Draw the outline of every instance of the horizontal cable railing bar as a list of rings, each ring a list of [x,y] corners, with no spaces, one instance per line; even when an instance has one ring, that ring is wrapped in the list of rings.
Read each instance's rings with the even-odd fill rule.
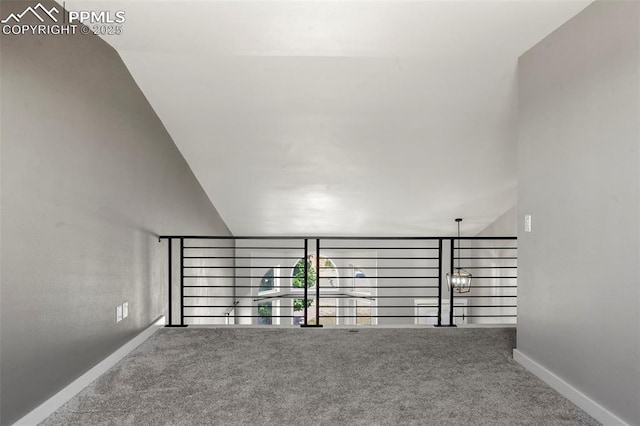
[[[335,295],[328,297],[321,297],[321,300],[336,299],[342,299],[346,300],[355,299],[362,300],[391,299],[406,298],[406,296],[392,296],[388,295],[382,296],[356,295],[351,295],[347,296],[343,295]],[[259,302],[276,300],[295,299],[303,299],[303,296],[288,295],[284,296],[272,297],[240,296],[236,295],[235,299],[250,299],[254,302]],[[185,295],[184,298],[232,298],[232,296],[193,295]],[[421,298],[434,298],[438,295],[430,294],[419,294],[414,297]],[[412,304],[410,305],[401,305],[404,307],[412,307],[416,306]],[[315,300],[315,297],[309,297],[308,300]],[[383,308],[387,305],[381,305],[377,308]]]
[[[517,315],[454,315],[454,318],[517,318]]]
[[[301,257],[267,256],[184,256],[184,259],[274,259],[297,260]],[[438,260],[438,257],[361,257],[333,257],[332,255],[331,259],[338,260],[414,260]],[[517,257],[463,257],[457,258],[456,256],[455,260],[517,260]]]
[[[377,296],[369,295],[351,295],[335,294],[333,295],[325,295],[321,296],[321,299],[370,299],[406,298],[406,295],[375,295]],[[252,299],[256,301],[284,299],[302,299],[304,294],[296,295],[288,294],[286,295],[263,296],[247,295],[236,295],[235,299]],[[230,295],[225,296],[221,295],[184,295],[183,298],[230,298],[235,297]],[[433,294],[418,294],[411,297],[421,298],[422,297],[426,298],[435,297]],[[433,286],[429,287],[421,287],[424,288],[428,288],[437,289],[437,286]],[[316,298],[312,296],[309,296],[309,300]],[[491,297],[504,297],[502,296],[490,296]],[[484,298],[490,298],[487,296],[481,296]]]
[[[411,306],[407,305],[386,305],[381,307],[377,307],[374,309],[383,309],[392,308],[396,309],[398,308],[409,309],[413,309],[416,307],[412,305]],[[224,305],[191,305],[187,306],[184,306],[184,308],[221,308],[226,306]],[[321,306],[321,308],[326,308],[333,309],[337,308],[342,309],[356,309],[352,306],[338,306],[340,307],[332,306]],[[236,308],[255,309],[259,306],[241,306]],[[368,305],[367,307],[360,307],[363,308],[369,309]],[[437,307],[437,305],[434,305],[430,307]],[[427,305],[421,305],[422,307]],[[236,315],[239,317],[242,315]]]
[[[438,315],[357,315],[347,315],[342,314],[338,315],[320,315],[320,318],[369,318],[373,319],[378,318],[438,318]],[[454,315],[453,318],[517,318],[517,315]],[[231,315],[231,318],[300,318],[300,315],[280,315],[269,317],[265,317],[261,315]],[[185,318],[217,318],[230,317],[224,314],[222,315],[184,315]]]
[[[184,256],[184,259],[272,259],[295,260],[299,260],[301,257],[294,257],[272,256]]]
[[[392,295],[350,295],[337,294],[333,295],[327,295],[321,296],[321,300],[334,299],[367,299],[371,300],[382,299],[399,299],[406,298],[405,295],[396,296]],[[274,296],[270,297],[266,296],[236,296],[236,298],[249,299],[253,299],[253,301],[275,300],[282,299],[302,299],[303,295],[281,295],[279,296]],[[412,297],[418,298],[432,298],[436,296],[430,293],[428,294],[417,294]],[[308,300],[315,300],[315,296],[310,296]],[[437,289],[437,287],[423,287],[428,288]],[[197,295],[192,297],[198,297]]]
[[[485,295],[487,296],[479,295],[465,295],[464,298],[514,298],[518,296],[516,295]]]
[[[479,262],[475,262],[471,264],[465,264],[464,262],[460,262],[460,268],[466,269],[481,270],[475,273],[485,273],[488,271],[480,271],[483,269],[488,269],[495,270],[495,274],[504,274],[509,271],[499,271],[499,269],[513,269],[517,270],[517,265],[512,264],[510,265],[503,265],[508,267],[503,268],[488,266],[471,266],[474,265],[478,265]],[[456,259],[456,267],[459,265]]]
[[[228,316],[226,315],[183,315],[184,318],[228,318]],[[232,316],[232,318],[265,318],[264,316],[258,315],[242,315],[244,316],[234,315],[236,316]],[[296,318],[300,316],[288,315],[278,315],[277,318]]]
[[[436,270],[440,268],[432,266],[418,266],[414,267],[410,266],[382,266],[369,266],[361,268],[352,267],[346,266],[348,267],[320,267],[321,270],[325,269],[330,270],[345,270],[349,271],[353,269],[376,270],[421,270],[425,269],[430,270]],[[185,269],[248,269],[267,268],[270,266],[258,266],[252,265],[254,266],[184,266]],[[338,277],[340,278],[351,279],[354,277],[348,276],[344,277]]]
[[[335,269],[340,270],[350,270],[354,269],[359,270],[357,269],[364,270],[396,270],[394,269],[403,270],[419,270],[423,269],[436,270],[439,268],[435,266],[414,266],[416,267],[408,266],[369,266],[360,268],[352,267],[346,266],[348,267],[338,267],[334,268],[330,267],[320,267],[320,270],[326,269],[329,270]]]
[[[515,247],[494,247],[490,246],[476,247],[458,247],[457,245],[455,246],[456,250],[460,249],[461,250],[516,250],[519,248]]]
[[[354,315],[350,315],[322,316],[321,314],[320,318],[437,318],[437,316],[427,315],[421,315],[417,316],[413,315],[380,315],[374,316]],[[300,316],[292,315],[279,315],[276,317],[266,317],[259,315],[236,315],[231,318],[300,318]],[[226,315],[184,315],[185,318],[226,318]]]
[[[516,269],[519,267],[515,266],[460,266],[466,269]]]
[[[465,307],[468,308],[516,308],[519,306],[515,305],[469,305]],[[463,307],[458,306],[454,306],[454,309],[458,309]]]
[[[429,276],[423,275],[368,275],[361,277],[346,275],[335,276],[329,275],[320,275],[321,279],[326,280],[333,279],[341,281],[361,280],[372,279],[406,278],[438,278],[438,276],[430,275]],[[193,277],[212,278],[263,278],[263,275],[211,275],[210,273],[206,275],[188,275]],[[184,266],[185,270],[191,270],[191,273],[199,269],[205,270],[214,269],[230,270],[235,269],[241,269],[230,266],[226,267],[212,267],[190,266]],[[437,269],[438,268],[412,268],[411,271],[415,273],[422,269],[425,272]],[[402,272],[404,268],[380,268],[395,273]],[[296,277],[289,275],[283,275],[276,277],[282,280],[287,280]],[[488,277],[489,278],[498,278],[501,276],[497,275]],[[504,277],[507,278],[517,278],[515,277]],[[268,266],[264,266],[263,268],[268,268]],[[375,270],[373,267],[369,269]]]
[[[474,283],[473,288],[517,288],[517,286],[511,285],[475,285]]]
[[[379,257],[381,256],[369,257],[360,256],[352,257],[343,257],[331,256],[331,259],[336,260],[438,260],[438,257]]]
[[[256,288],[260,289],[260,285],[184,285],[183,288]],[[430,286],[417,285],[413,286],[376,286],[377,289],[410,289],[433,288],[438,288],[438,286]],[[354,287],[348,286],[350,287],[336,288],[327,288],[322,290],[328,292],[322,294],[331,294],[331,292],[342,291],[350,291],[354,289],[371,289],[371,286],[366,286]],[[303,294],[303,291],[296,288],[301,294]],[[484,286],[488,288],[494,288],[494,286]],[[310,290],[315,290],[315,288],[311,286]],[[287,287],[288,291],[292,289],[291,287]],[[267,291],[270,290],[265,290],[265,296]],[[282,291],[283,289],[277,290]]]
[[[454,257],[455,260],[459,260],[457,259],[464,260],[517,260],[517,257]]]
[[[469,269],[478,270],[487,269],[496,270],[496,273],[501,274],[506,273],[506,271],[502,271],[498,272],[499,269],[517,269],[517,266],[510,266],[502,268],[489,266],[476,266],[466,265],[465,263],[461,262],[460,267],[464,269]],[[483,273],[485,272],[483,271],[479,271]],[[457,263],[456,261],[456,265],[457,267]],[[474,265],[478,264],[474,263]]]
[[[303,250],[303,247],[276,247],[278,246],[272,247],[215,247],[193,246],[185,246],[184,249],[216,249],[227,250],[231,249],[236,250]]]
[[[434,276],[378,276],[374,277],[366,277],[372,279],[437,279],[440,277]],[[191,276],[193,275],[186,276],[185,274],[184,278],[220,278],[224,279],[235,278],[247,279],[254,278],[263,278],[260,276],[220,276],[198,275]],[[319,277],[322,279],[332,279],[332,277]],[[284,279],[294,278],[296,277],[280,277]],[[351,280],[350,277],[345,279]]]
[[[322,247],[322,251],[331,250],[397,250],[418,251],[422,251],[431,250],[438,251],[438,246],[432,247],[382,247],[378,246],[368,247],[363,246],[349,247]]]
[[[473,280],[480,279],[517,279],[517,276],[512,277],[496,276],[475,276],[474,274],[473,279]]]
[[[510,236],[459,236],[461,237],[451,236],[421,237],[393,236],[381,236],[367,237],[355,236],[351,237],[347,236],[221,236],[167,235],[158,236],[159,239],[182,239],[186,240],[191,239],[232,240],[302,240],[306,239],[310,240],[314,240],[318,239],[323,240],[361,240],[365,241],[376,240],[386,241],[391,240],[407,241],[426,240],[516,240],[518,237]]]

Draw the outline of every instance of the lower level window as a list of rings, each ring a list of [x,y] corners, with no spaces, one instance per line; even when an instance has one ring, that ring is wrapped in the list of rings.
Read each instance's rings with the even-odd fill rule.
[[[320,315],[320,319],[319,323],[323,325],[338,325],[337,315],[338,307],[336,298],[321,298],[319,307]],[[304,299],[293,299],[293,324],[295,325],[304,324]],[[307,325],[314,325],[318,323],[316,317],[316,299],[308,299],[307,318]]]
[[[280,301],[264,301],[258,303],[257,308],[258,314],[256,323],[259,325],[280,325]]]
[[[355,300],[356,314],[356,325],[371,325],[371,301],[365,300]]]
[[[273,325],[273,302],[260,302],[258,305],[258,314],[257,325]]]

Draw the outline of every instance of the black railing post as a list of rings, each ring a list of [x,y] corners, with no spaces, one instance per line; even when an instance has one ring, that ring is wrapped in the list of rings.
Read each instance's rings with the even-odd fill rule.
[[[438,312],[437,325],[438,327],[442,325],[441,319],[442,307],[442,249],[442,243],[443,243],[442,239],[439,239],[438,254]]]
[[[321,274],[320,265],[320,239],[316,239],[316,323],[318,327],[322,326],[320,323],[320,278]]]
[[[303,325],[306,326],[308,325],[308,239],[305,238],[304,241],[304,302],[303,300],[304,306],[304,321]]]
[[[185,327],[184,320],[184,238],[180,238],[180,325]]]
[[[315,309],[316,313],[316,324],[307,324],[307,294],[306,281],[305,284],[305,323],[300,326],[303,327],[323,327],[320,323],[320,312],[319,308],[320,298],[320,239],[316,237],[316,257],[315,266],[316,276],[315,280],[316,288],[316,305]],[[305,272],[307,263],[305,258]],[[305,249],[307,249],[306,240],[305,241]]]
[[[438,267],[439,274],[438,297],[438,320],[435,327],[457,327],[453,322],[453,288],[448,283],[447,287],[449,290],[450,297],[449,302],[450,302],[449,311],[449,324],[442,324],[442,301],[443,297],[442,292],[442,282],[443,278],[447,279],[447,276],[443,277],[443,272],[442,268],[443,260],[442,258],[443,254],[443,242],[444,238],[439,238],[439,244]],[[450,244],[450,271],[453,272],[454,262],[454,238],[447,238]]]
[[[183,261],[184,257],[184,245],[182,237],[170,237],[162,237],[167,238],[168,242],[168,312],[169,318],[165,327],[187,327],[184,324],[183,299],[184,283],[184,265]],[[172,242],[173,238],[180,238],[180,324],[173,324],[173,311],[172,307],[173,301],[173,266],[172,268],[173,260],[173,255]]]
[[[454,323],[454,288],[453,284],[448,286],[450,295],[449,318],[449,326],[453,327],[457,326]],[[454,272],[454,248],[456,239],[451,238],[450,257],[450,273],[453,274]],[[458,241],[458,247],[460,244],[459,239]]]
[[[172,277],[172,239],[168,237],[168,321],[167,326],[171,326],[172,324]]]

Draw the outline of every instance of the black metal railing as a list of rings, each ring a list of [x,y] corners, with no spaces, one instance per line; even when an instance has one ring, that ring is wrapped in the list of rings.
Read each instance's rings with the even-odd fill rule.
[[[457,324],[494,323],[515,323],[517,316],[517,252],[516,237],[259,237],[161,236],[160,240],[167,240],[168,252],[167,274],[168,280],[168,325],[173,327],[194,324],[296,325],[306,327],[319,327],[325,325],[420,325],[453,326]],[[473,273],[472,292],[459,294],[448,290],[445,273],[452,271],[456,265]]]

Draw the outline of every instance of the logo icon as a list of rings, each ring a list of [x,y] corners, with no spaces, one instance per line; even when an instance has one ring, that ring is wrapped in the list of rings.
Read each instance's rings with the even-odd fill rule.
[[[30,13],[36,17],[40,22],[44,23],[45,21],[42,16],[38,12],[39,9],[40,13],[45,15],[55,22],[58,22],[57,18],[53,15],[54,11],[56,14],[60,12],[56,7],[52,7],[49,11],[39,2],[35,7],[28,6],[23,12],[18,14],[12,13],[6,18],[0,21],[3,24],[7,24],[12,19],[15,23],[19,23],[22,18],[28,13]]]

